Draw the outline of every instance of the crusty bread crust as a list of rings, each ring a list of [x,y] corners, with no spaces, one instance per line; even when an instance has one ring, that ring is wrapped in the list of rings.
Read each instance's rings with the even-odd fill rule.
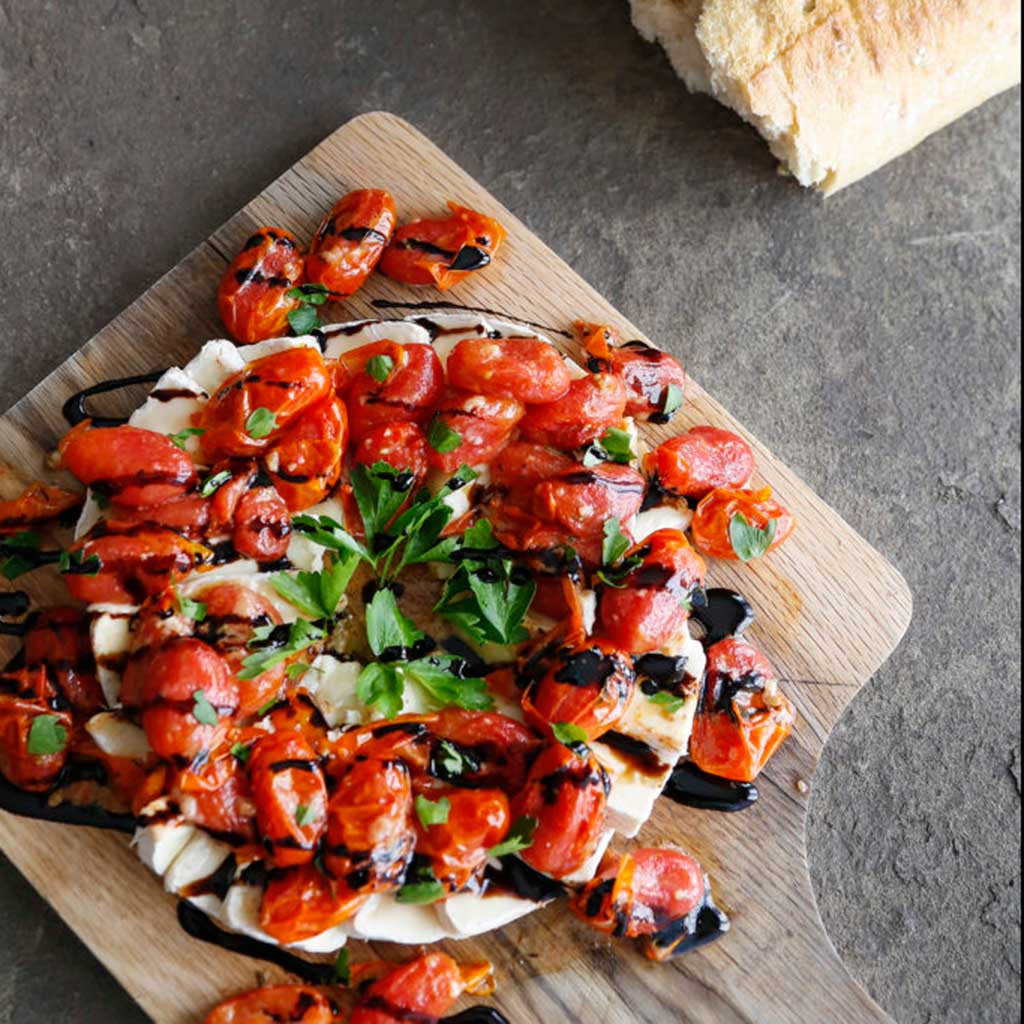
[[[782,164],[805,185],[816,185],[828,195],[863,177],[992,96],[1021,81],[1020,0],[631,0],[634,22],[646,38],[660,41],[690,89],[709,92],[759,129]]]

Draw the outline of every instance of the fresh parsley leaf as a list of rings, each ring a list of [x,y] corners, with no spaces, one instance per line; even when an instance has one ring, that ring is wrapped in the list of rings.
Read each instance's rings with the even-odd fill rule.
[[[666,422],[682,407],[684,399],[684,394],[682,389],[676,385],[670,384],[667,388],[661,410],[661,414],[665,419]]]
[[[512,824],[504,840],[487,851],[488,858],[499,858],[514,853],[520,852],[532,846],[535,833],[538,826],[538,819],[528,816],[522,816]]]
[[[302,828],[319,820],[320,814],[316,809],[309,805],[299,804],[296,808],[294,819],[297,826]]]
[[[247,419],[245,425],[245,431],[248,436],[257,440],[269,437],[277,427],[277,417],[272,411],[264,407],[259,407]]]
[[[408,499],[413,480],[411,474],[397,469],[384,462],[377,462],[371,468],[360,464],[353,465],[350,476],[354,495],[364,526],[368,545],[372,545],[378,534],[382,534]]]
[[[225,470],[212,475],[203,482],[200,489],[200,495],[205,498],[211,496],[222,486],[232,478],[232,474]]]
[[[321,306],[330,298],[330,290],[324,285],[316,283],[306,283],[290,289],[286,293],[287,297],[300,300],[303,304],[313,306]]]
[[[430,867],[421,869],[416,872],[414,881],[408,882],[399,889],[396,894],[396,901],[403,904],[430,904],[445,896],[445,889],[438,880]]]
[[[349,953],[348,949],[342,948],[338,953],[335,963],[334,968],[335,979],[337,983],[345,987],[351,986],[351,971]]]
[[[206,432],[200,428],[186,428],[181,431],[174,433],[168,435],[168,439],[180,450],[186,450],[187,441],[191,437],[197,437],[202,435]]]
[[[771,546],[776,534],[778,523],[776,519],[769,520],[765,528],[760,528],[750,523],[742,513],[735,513],[729,524],[729,539],[734,552],[741,561],[747,562],[765,555]]]
[[[454,706],[469,710],[481,711],[492,710],[495,706],[485,680],[477,678],[460,678],[449,669],[455,658],[440,655],[409,662],[400,666],[402,672],[425,690],[431,702],[441,708]]]
[[[470,769],[467,759],[461,750],[450,741],[442,739],[438,745],[438,751],[440,755],[439,764],[448,778],[457,778]]]
[[[379,657],[386,652],[407,651],[425,637],[407,617],[402,614],[398,607],[394,592],[387,588],[380,588],[366,607],[366,625],[368,642],[373,653]]]
[[[315,543],[331,550],[355,554],[372,564],[374,560],[368,549],[351,535],[340,523],[328,516],[297,515],[292,518],[292,527],[307,536]]]
[[[415,807],[417,815],[421,823],[425,828],[444,824],[448,822],[451,809],[451,804],[448,798],[443,797],[436,801],[432,801],[420,794],[415,801]]]
[[[3,538],[2,547],[9,554],[0,564],[0,574],[9,580],[13,580],[34,569],[39,565],[36,561],[18,554],[18,550],[31,551],[38,551],[41,545],[41,537],[33,531],[22,531],[7,538]]]
[[[307,615],[319,619],[329,619],[333,617],[359,562],[359,556],[352,553],[347,553],[343,559],[330,559],[323,570],[319,572],[300,571],[293,576],[285,572],[275,574],[270,581],[275,591]]]
[[[250,758],[252,750],[251,746],[239,742],[235,742],[230,749],[230,752],[237,761],[243,765],[247,764]]]
[[[193,716],[199,723],[210,726],[216,726],[220,719],[216,710],[209,701],[203,689],[198,689],[193,692],[194,705],[193,706]]]
[[[621,464],[627,464],[635,457],[632,448],[632,436],[626,431],[615,428],[609,428],[601,437],[599,442],[609,461]]]
[[[320,326],[321,321],[318,315],[316,307],[322,306],[331,295],[325,285],[308,283],[287,290],[286,296],[290,298],[299,300],[300,304],[297,308],[290,311],[287,318],[294,333],[300,336],[310,333]]]
[[[429,425],[427,433],[427,442],[438,454],[446,454],[454,451],[462,445],[462,438],[460,434],[436,416]]]
[[[98,556],[93,554],[86,557],[82,548],[75,550],[61,550],[59,558],[59,565],[62,573],[95,577],[101,570],[102,564]]]
[[[653,704],[663,707],[669,714],[675,714],[682,710],[685,703],[685,698],[677,696],[667,691],[660,691],[656,693],[648,696],[648,700]]]
[[[174,589],[174,596],[176,607],[179,614],[196,622],[202,622],[206,619],[207,613],[207,605],[189,598],[176,589]]]
[[[279,704],[279,697],[277,695],[271,699],[256,712],[257,718],[263,718],[273,710]]]
[[[306,674],[310,669],[310,665],[302,662],[298,662],[289,666],[286,671],[287,678],[292,682],[296,681]]]
[[[289,324],[295,336],[302,336],[310,333],[320,326],[321,322],[317,312],[313,305],[304,304],[286,314]]]
[[[570,748],[577,747],[581,745],[586,746],[588,742],[588,736],[584,729],[573,723],[552,723],[552,734],[557,741]]]
[[[68,740],[68,730],[61,722],[60,717],[56,715],[43,714],[34,716],[30,726],[26,746],[28,754],[35,756],[47,756],[60,753],[66,748]]]
[[[282,643],[256,650],[244,659],[241,672],[237,674],[239,680],[244,681],[254,679],[270,669],[308,648],[324,637],[324,630],[304,619],[299,619],[291,625],[287,639]],[[256,644],[270,640],[275,627],[268,627],[266,632],[255,630],[249,643],[250,649]]]
[[[629,538],[623,533],[620,520],[616,518],[609,518],[604,525],[604,538],[602,548],[602,563],[606,566],[612,566],[619,562],[631,545]]]
[[[363,667],[357,681],[356,694],[359,700],[369,707],[377,709],[384,717],[390,719],[396,717],[402,710],[404,687],[404,681],[396,669],[391,665],[374,662]]]
[[[379,383],[383,383],[391,373],[394,367],[394,361],[390,356],[383,354],[379,354],[369,358],[364,366],[369,376]]]

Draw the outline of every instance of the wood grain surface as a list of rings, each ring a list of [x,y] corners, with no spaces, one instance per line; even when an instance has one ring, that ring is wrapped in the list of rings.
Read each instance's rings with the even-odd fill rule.
[[[909,624],[912,600],[903,578],[796,476],[691,380],[683,414],[670,427],[643,427],[654,438],[663,438],[697,423],[712,423],[743,432],[755,447],[762,478],[798,516],[798,531],[782,549],[750,566],[712,561],[709,582],[741,590],[759,613],[749,635],[767,652],[800,716],[793,735],[759,780],[762,800],[743,814],[706,813],[662,801],[640,837],[644,844],[677,843],[696,854],[711,875],[718,901],[731,915],[733,930],[718,943],[667,965],[651,965],[630,947],[596,935],[557,905],[480,939],[446,945],[463,960],[486,956],[495,963],[500,981],[494,1004],[515,1024],[665,1024],[669,1022],[858,1024],[889,1019],[848,975],[821,925],[808,877],[804,834],[809,787],[823,745],[846,705],[894,649]],[[15,489],[15,479],[45,475],[45,459],[64,429],[59,407],[70,393],[95,381],[185,362],[204,341],[223,334],[215,311],[214,293],[226,263],[258,224],[280,225],[306,239],[334,199],[351,188],[374,186],[390,189],[404,218],[437,214],[451,198],[501,219],[510,234],[497,264],[458,288],[451,299],[564,330],[576,317],[611,322],[627,337],[643,336],[487,192],[412,127],[387,113],[361,116],[338,130],[206,240],[0,420],[0,496]],[[124,837],[0,815],[0,846],[158,1024],[193,1024],[218,999],[265,979],[282,979],[277,969],[191,941],[177,928],[173,899],[135,858]],[[412,301],[441,298],[373,276],[365,291],[345,305],[327,308],[329,320],[381,315],[368,304],[375,298]],[[59,600],[62,589],[56,575],[44,570],[26,578],[25,589],[41,602]],[[352,960],[409,955],[398,946],[351,944]],[[672,351],[674,338],[653,339]]]

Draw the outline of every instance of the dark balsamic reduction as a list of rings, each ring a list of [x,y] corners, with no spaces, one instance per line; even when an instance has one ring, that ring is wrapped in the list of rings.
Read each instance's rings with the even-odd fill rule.
[[[319,985],[330,984],[336,980],[336,970],[333,964],[307,961],[276,946],[242,935],[227,932],[219,927],[203,911],[183,899],[178,903],[177,914],[179,923],[185,932],[192,937],[242,955],[253,957],[276,965],[310,984]]]
[[[135,819],[131,814],[111,812],[94,805],[81,806],[70,803],[63,803],[51,806],[48,801],[48,794],[25,791],[12,785],[0,776],[0,809],[22,817],[76,826],[83,826],[118,831],[131,834],[135,831]]]
[[[515,322],[547,332],[569,338],[573,336],[570,331],[558,329],[542,324],[523,319],[507,313],[483,307],[471,306],[442,301],[423,301],[413,303],[380,299],[372,300],[371,305],[379,309],[432,310],[436,311],[455,310],[466,312],[471,312],[511,319]]]
[[[651,938],[653,945],[660,950],[670,950],[670,956],[674,957],[682,955],[715,941],[730,930],[730,924],[728,916],[714,904],[709,886],[705,885],[703,902],[689,914],[674,922]]]
[[[642,774],[655,777],[663,774],[668,766],[663,763],[651,746],[642,740],[612,730],[601,734],[600,742],[612,748],[638,772]]]
[[[703,603],[694,602],[691,613],[693,618],[701,624],[705,631],[702,641],[705,646],[710,646],[730,636],[742,634],[754,621],[755,613],[749,602],[737,592],[723,588],[710,588],[704,592],[706,599]]]
[[[742,811],[753,805],[759,798],[759,792],[753,784],[737,782],[717,777],[706,773],[690,762],[682,762],[677,765],[663,791],[663,795],[677,803],[701,809],[728,812]]]
[[[70,396],[62,407],[62,415],[72,427],[90,418],[94,427],[112,427],[122,425],[127,422],[127,417],[103,417],[92,415],[86,405],[87,399],[96,395],[113,392],[131,386],[154,383],[162,377],[166,370],[157,370],[149,373],[107,380],[84,389]]]
[[[508,1019],[493,1007],[474,1006],[455,1014],[441,1019],[440,1024],[509,1024]]]
[[[21,590],[8,593],[0,593],[0,618],[17,618],[23,616],[28,612],[30,605],[30,600],[27,594]],[[8,623],[0,622],[0,635],[23,635],[27,626],[22,623]]]
[[[489,893],[500,894],[511,893],[523,899],[534,902],[546,902],[564,897],[567,893],[566,887],[561,883],[536,871],[519,858],[514,856],[501,857],[501,868],[497,869],[489,865],[485,873],[485,896]]]

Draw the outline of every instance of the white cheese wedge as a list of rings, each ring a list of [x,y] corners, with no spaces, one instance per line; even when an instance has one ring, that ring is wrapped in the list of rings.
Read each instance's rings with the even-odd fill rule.
[[[313,335],[304,335],[299,337],[280,337],[266,340],[253,344],[238,347],[238,352],[243,361],[243,365],[248,365],[260,359],[286,351],[301,348],[310,348],[319,350],[319,343]]]
[[[86,492],[85,500],[74,529],[74,536],[76,540],[80,539],[90,532],[93,528],[103,517],[103,512],[94,494],[91,489]]]
[[[360,324],[337,324],[329,325],[321,329],[327,339],[324,350],[325,359],[335,360],[345,353],[378,341],[389,340],[399,344],[431,344],[431,336],[425,328],[409,320],[390,320],[386,321],[367,321]]]
[[[665,504],[639,513],[626,522],[626,528],[638,544],[659,529],[672,529],[684,532],[689,529],[693,514],[687,505],[680,506]]]
[[[392,941],[410,945],[429,944],[453,937],[451,932],[441,921],[434,905],[399,904],[393,895],[388,894],[371,899],[354,917],[350,923],[352,933],[355,937],[366,940]]]
[[[287,557],[296,570],[318,572],[323,569],[324,563],[325,549],[312,541],[305,535],[294,530],[291,536],[287,553]],[[344,515],[340,499],[328,498],[322,502],[306,510],[301,514],[311,516],[326,516],[340,524],[344,524]]]
[[[198,833],[197,828],[179,819],[174,821],[155,823],[138,828],[133,837],[132,844],[140,860],[158,876],[163,876],[177,857]]]
[[[101,712],[91,717],[86,724],[85,728],[100,749],[109,756],[139,760],[145,759],[152,751],[143,729],[117,712]]]
[[[301,616],[298,609],[278,593],[271,583],[274,573],[262,573],[255,561],[242,559],[213,569],[194,572],[185,577],[177,586],[179,593],[190,598],[196,598],[212,586],[224,583],[237,583],[257,593],[269,603],[278,612],[283,622],[294,622]]]
[[[174,393],[179,397],[166,398],[150,397],[129,418],[129,425],[167,435],[176,434],[194,426],[194,416],[201,410],[207,399],[206,391],[184,370],[176,367],[169,369],[157,382],[151,394]],[[194,458],[199,452],[198,436],[192,435],[184,440],[185,450]],[[192,395],[181,394],[186,392]]]
[[[367,708],[359,699],[356,693],[358,678],[363,666],[356,661],[342,661],[332,655],[326,654],[317,657],[302,678],[301,686],[307,690],[331,728],[363,724]]]
[[[213,838],[205,832],[197,829],[195,834],[180,851],[164,873],[164,884],[167,891],[178,894],[213,875],[232,851],[230,846]]]
[[[437,915],[443,928],[455,938],[462,939],[477,936],[503,927],[543,907],[544,903],[529,901],[519,897],[502,894],[480,896],[474,893],[458,893],[435,905]]]
[[[97,665],[97,674],[107,705],[114,708],[120,702],[121,674],[115,666],[128,655],[131,647],[131,632],[133,619],[130,614],[119,612],[102,612],[93,616],[90,623],[91,644]]]
[[[223,382],[243,368],[246,361],[240,353],[239,347],[229,341],[221,339],[207,342],[198,353],[183,369],[187,376],[198,384],[207,395],[213,395]]]
[[[563,882],[569,885],[581,885],[585,884],[594,878],[615,834],[614,829],[605,829],[601,836],[593,854],[583,866],[576,872],[563,878]]]

